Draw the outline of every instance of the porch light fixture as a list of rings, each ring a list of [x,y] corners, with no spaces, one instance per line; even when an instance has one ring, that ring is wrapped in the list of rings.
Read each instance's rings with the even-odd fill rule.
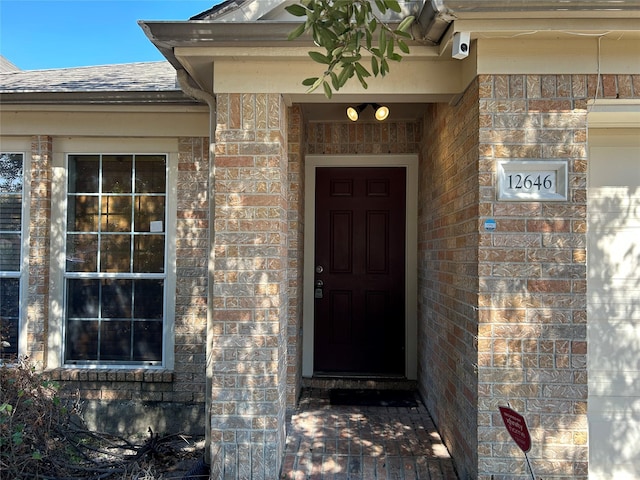
[[[357,121],[361,112],[369,105],[374,109],[375,113],[375,118],[379,121],[383,121],[388,117],[389,113],[389,108],[386,106],[380,105],[376,103],[364,103],[357,106],[358,107],[349,106],[346,111],[347,117],[352,121]]]

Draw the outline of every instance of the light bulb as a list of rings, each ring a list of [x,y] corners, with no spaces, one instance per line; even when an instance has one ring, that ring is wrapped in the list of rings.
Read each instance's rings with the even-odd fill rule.
[[[354,122],[358,120],[359,114],[356,108],[349,106],[346,111],[347,116],[350,120]]]
[[[386,119],[388,117],[389,113],[389,108],[386,106],[379,106],[378,108],[377,106],[375,113],[375,117],[378,121],[382,121]]]

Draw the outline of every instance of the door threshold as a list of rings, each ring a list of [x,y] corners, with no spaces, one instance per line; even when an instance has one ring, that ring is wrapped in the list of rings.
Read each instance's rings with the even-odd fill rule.
[[[386,374],[364,373],[340,372],[314,372],[312,378],[330,378],[353,379],[378,379],[382,380],[389,379],[389,380],[406,379],[405,375],[401,374]]]
[[[404,376],[356,375],[351,374],[345,375],[333,374],[316,374],[312,377],[302,378],[302,388],[313,388],[326,390],[333,389],[374,389],[397,390],[417,390],[417,381],[413,380],[409,380]]]

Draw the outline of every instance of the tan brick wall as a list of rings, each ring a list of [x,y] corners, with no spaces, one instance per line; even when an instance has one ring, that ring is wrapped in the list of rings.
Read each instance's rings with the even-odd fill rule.
[[[382,154],[417,153],[421,131],[420,122],[378,122],[374,123],[345,121],[347,122],[317,123],[306,123],[306,153],[331,155],[342,154]]]
[[[508,436],[496,407],[507,403],[524,415],[532,431],[533,447],[529,455],[537,475],[542,477],[586,479],[588,474],[587,418],[586,253],[587,100],[596,96],[597,77],[593,75],[498,75],[479,77],[480,141],[480,243],[478,252],[480,281],[478,346],[479,382],[478,416],[479,420],[479,480],[502,480],[528,477],[522,454]],[[496,161],[500,159],[562,160],[568,163],[568,200],[561,202],[496,202]],[[638,78],[627,75],[603,75],[598,97],[629,97],[638,93]],[[498,227],[494,233],[484,232],[481,225],[485,218],[495,218]]]
[[[44,366],[46,345],[47,325],[47,320],[49,313],[49,291],[51,211],[52,155],[53,151],[52,136],[32,136],[31,141],[31,165],[29,217],[29,248],[27,274],[29,279],[26,317],[27,325],[27,354],[33,362],[40,366]]]
[[[217,130],[215,164],[215,212],[213,314],[214,344],[211,356],[213,372],[211,424],[212,447],[211,462],[213,476],[222,475],[231,478],[277,478],[284,445],[286,399],[288,304],[287,279],[289,262],[288,241],[288,206],[287,110],[279,94],[222,94],[217,96]]]
[[[209,138],[180,138],[179,142],[177,190],[176,261],[175,334],[174,401],[185,402],[205,402],[206,339],[208,284],[209,233],[210,226],[209,217],[210,190],[209,185]]]
[[[289,109],[288,121],[288,159],[289,163],[287,195],[289,204],[288,219],[288,285],[289,293],[287,339],[287,408],[290,414],[295,407],[300,394],[302,365],[302,315],[303,281],[304,205],[304,181],[303,120],[301,108],[295,105]]]
[[[477,305],[478,273],[477,259],[478,239],[477,225],[479,188],[478,159],[478,85],[473,83],[456,106],[439,104],[429,106],[425,117],[424,138],[421,147],[419,191],[418,246],[418,309],[419,323],[418,346],[419,354],[418,377],[420,390],[446,444],[455,460],[461,478],[475,478],[477,474],[477,407],[478,395],[476,334],[478,319]]]

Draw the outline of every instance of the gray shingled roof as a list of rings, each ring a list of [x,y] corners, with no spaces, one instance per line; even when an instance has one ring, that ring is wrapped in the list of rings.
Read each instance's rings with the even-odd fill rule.
[[[0,93],[50,93],[71,92],[75,93],[86,92],[169,92],[180,91],[176,78],[176,73],[173,67],[167,62],[148,62],[142,63],[121,64],[57,69],[6,72],[0,73]]]

